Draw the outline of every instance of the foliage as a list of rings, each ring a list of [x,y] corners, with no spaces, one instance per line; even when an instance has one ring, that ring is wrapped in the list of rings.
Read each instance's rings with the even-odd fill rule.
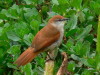
[[[48,19],[57,14],[59,14],[65,17],[71,18],[70,19],[67,24],[66,22],[65,29],[65,34],[64,34],[68,42],[64,41],[63,42],[59,49],[58,55],[55,61],[55,66],[54,75],[56,75],[57,69],[58,71],[60,64],[61,66],[62,59],[60,54],[63,50],[64,51],[69,55],[68,66],[66,69],[70,72],[75,75],[99,75],[100,73],[100,64],[97,64],[100,63],[100,61],[98,60],[99,54],[97,57],[96,54],[96,42],[97,42],[96,38],[97,32],[98,16],[100,13],[100,0],[0,0],[0,75],[12,75],[10,74],[17,75],[24,75],[22,74],[31,75],[42,75],[44,70],[45,59],[46,55],[45,53],[42,53],[42,55],[38,55],[32,62],[18,69],[13,63],[24,50],[28,48],[31,44],[32,40],[38,31],[47,24]]]
[[[96,58],[97,62],[97,69],[100,70],[100,60],[99,62],[100,56],[100,33],[99,35],[100,29],[100,14],[98,17],[98,23],[97,36],[97,42],[96,46],[97,44],[96,49],[97,53],[96,56],[97,60]]]

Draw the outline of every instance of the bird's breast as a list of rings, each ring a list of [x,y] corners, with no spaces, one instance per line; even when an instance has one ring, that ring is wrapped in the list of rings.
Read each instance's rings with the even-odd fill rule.
[[[59,39],[47,48],[46,50],[54,50],[54,48],[59,46],[62,42],[63,37],[64,33],[64,30],[62,28],[60,31],[60,35]]]

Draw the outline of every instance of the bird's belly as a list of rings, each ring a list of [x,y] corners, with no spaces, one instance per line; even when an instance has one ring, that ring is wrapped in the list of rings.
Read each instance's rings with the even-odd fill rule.
[[[62,32],[59,39],[54,43],[47,48],[46,50],[54,50],[54,48],[59,47],[59,46],[62,42],[63,36],[63,32]]]
[[[62,40],[61,39],[57,41],[48,47],[47,50],[52,50],[56,47],[57,47],[61,44]]]

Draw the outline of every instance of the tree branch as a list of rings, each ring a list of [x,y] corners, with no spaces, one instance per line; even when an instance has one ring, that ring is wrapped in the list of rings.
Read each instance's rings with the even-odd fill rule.
[[[62,75],[66,74],[66,71],[68,75],[69,75],[68,71],[66,70],[68,61],[67,56],[68,55],[64,52],[63,51],[62,55],[64,58],[64,59],[61,66],[60,67],[57,73],[57,75]]]
[[[49,57],[48,55],[47,57],[46,61],[47,60],[45,64],[45,68],[44,75],[53,75],[54,65],[54,60],[49,60],[51,59],[55,59],[56,56],[58,52],[58,50],[53,50],[49,52],[48,53]]]
[[[100,71],[100,14],[98,17],[98,26],[97,33],[97,37],[96,50],[96,54],[97,52],[96,56],[97,60],[96,58],[97,64],[97,70]]]
[[[19,5],[19,1],[17,0],[15,0],[16,5]]]
[[[45,64],[45,70],[44,75],[53,75],[54,63],[54,61],[52,60],[48,60]]]

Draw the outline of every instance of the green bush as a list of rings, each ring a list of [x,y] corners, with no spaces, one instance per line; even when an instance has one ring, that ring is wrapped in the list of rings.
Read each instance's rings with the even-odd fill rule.
[[[55,15],[59,14],[65,17],[71,18],[65,26],[65,31],[64,36],[66,37],[67,41],[68,42],[64,41],[63,42],[59,49],[58,55],[55,61],[55,65],[54,74],[55,75],[59,68],[62,62],[61,60],[62,60],[60,53],[64,51],[65,52],[68,54],[68,65],[66,68],[68,71],[75,75],[99,75],[100,73],[100,61],[97,61],[98,57],[96,55],[96,44],[97,40],[96,38],[97,34],[98,16],[100,13],[100,0],[0,0],[0,75],[24,75],[22,74],[30,75],[42,75],[44,70],[45,64],[45,60],[46,54],[44,53],[41,54],[43,55],[38,55],[32,62],[18,69],[13,63],[24,50],[28,48],[31,44],[32,40],[38,31],[42,28],[47,24],[48,19]]]

